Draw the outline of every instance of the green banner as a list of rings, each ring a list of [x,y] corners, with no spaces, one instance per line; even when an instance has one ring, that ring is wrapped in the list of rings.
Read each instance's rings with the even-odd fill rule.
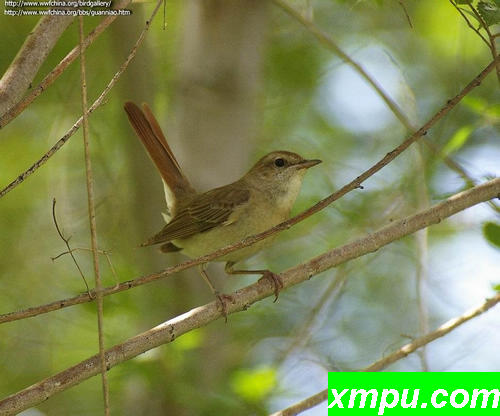
[[[425,414],[448,413],[453,414],[475,414],[488,415],[493,414],[500,416],[499,404],[500,400],[500,373],[486,372],[412,372],[330,372],[328,379],[328,415],[347,414],[383,415]]]

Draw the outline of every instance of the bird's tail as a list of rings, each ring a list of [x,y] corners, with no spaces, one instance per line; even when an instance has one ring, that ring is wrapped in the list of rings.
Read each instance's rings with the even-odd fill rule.
[[[172,214],[175,209],[176,202],[195,192],[188,180],[184,175],[172,151],[169,146],[160,126],[148,105],[144,103],[142,111],[137,105],[129,101],[123,105],[128,117],[128,118],[138,137],[146,149],[150,157],[156,166],[166,186],[166,191],[167,205]]]

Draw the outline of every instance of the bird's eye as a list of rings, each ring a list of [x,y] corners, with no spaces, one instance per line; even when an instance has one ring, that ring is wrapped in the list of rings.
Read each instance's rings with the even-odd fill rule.
[[[285,160],[282,158],[276,158],[274,162],[275,166],[279,167],[283,167],[285,164]]]

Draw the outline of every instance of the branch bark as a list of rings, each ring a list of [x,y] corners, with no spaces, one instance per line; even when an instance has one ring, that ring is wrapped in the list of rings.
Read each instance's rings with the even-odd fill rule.
[[[387,244],[434,224],[454,214],[481,202],[500,197],[500,177],[453,196],[442,202],[414,215],[395,222],[373,233],[333,250],[327,252],[280,274],[285,289],[309,279],[314,275],[358,257],[375,251]],[[222,316],[216,302],[211,302],[178,316],[111,348],[106,351],[106,364],[108,369],[160,345],[171,342],[180,336],[192,330],[206,325]],[[0,402],[0,413],[16,413],[30,407],[99,373],[100,369],[99,355],[95,355],[76,365],[8,397]],[[248,309],[252,304],[275,293],[274,287],[268,280],[262,280],[232,293],[233,301],[227,305],[227,315]]]
[[[23,45],[0,81],[0,113],[2,115],[18,101],[24,94],[31,84],[40,67],[66,28],[70,25],[74,18],[71,16],[47,16],[40,19],[34,29],[27,37]]]

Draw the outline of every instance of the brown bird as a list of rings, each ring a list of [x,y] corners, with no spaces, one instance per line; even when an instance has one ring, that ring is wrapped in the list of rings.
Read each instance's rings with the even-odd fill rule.
[[[142,110],[132,102],[126,102],[124,108],[131,124],[160,173],[164,183],[167,206],[167,212],[165,216],[167,223],[162,230],[145,242],[143,246],[162,244],[160,248],[164,252],[180,251],[193,258],[205,255],[230,244],[235,243],[251,235],[262,232],[288,219],[292,208],[300,190],[303,177],[307,169],[321,162],[316,159],[308,160],[295,153],[287,151],[274,151],[264,156],[240,179],[230,184],[216,188],[204,193],[197,193],[184,175],[158,123],[147,104],[143,104]],[[279,276],[268,270],[233,270],[234,264],[255,254],[272,241],[273,236],[255,244],[219,257],[215,261],[226,261],[225,271],[229,274],[259,274],[273,283],[275,290],[275,302],[283,285]],[[227,315],[224,299],[229,296],[219,294],[210,281],[203,265],[200,265],[200,272],[221,304],[223,314]]]

